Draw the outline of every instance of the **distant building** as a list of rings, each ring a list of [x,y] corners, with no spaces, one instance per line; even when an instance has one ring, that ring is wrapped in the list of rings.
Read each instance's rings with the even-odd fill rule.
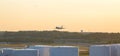
[[[85,31],[81,30],[81,34],[82,33]]]

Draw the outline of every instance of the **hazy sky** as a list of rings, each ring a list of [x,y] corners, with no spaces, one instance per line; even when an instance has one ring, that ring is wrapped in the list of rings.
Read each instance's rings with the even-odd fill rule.
[[[69,31],[77,31],[77,32],[81,30],[82,29],[86,31],[99,32],[120,32],[120,0],[0,0],[0,30],[11,30],[9,31],[15,30],[13,31],[22,30],[51,30],[55,28],[55,26],[59,26],[63,25],[66,29],[64,30]]]

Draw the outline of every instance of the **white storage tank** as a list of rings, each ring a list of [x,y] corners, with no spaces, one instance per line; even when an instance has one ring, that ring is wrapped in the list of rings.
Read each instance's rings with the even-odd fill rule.
[[[79,52],[78,48],[73,46],[56,46],[50,49],[50,56],[78,56],[79,55],[78,51]]]
[[[1,54],[3,53],[1,48],[0,51],[0,56],[4,56]]]
[[[111,45],[92,45],[94,46],[90,46],[89,52],[90,54],[88,55],[93,56],[111,56]]]
[[[12,54],[14,55],[12,56],[38,56],[38,53],[36,52],[39,52],[35,49],[14,49]]]
[[[111,56],[120,56],[120,44],[112,44],[111,47]]]
[[[44,45],[34,45],[36,46],[31,46],[27,49],[37,49],[38,51],[38,55],[41,56],[49,56],[50,51],[49,53],[49,51],[52,46]]]
[[[13,49],[11,48],[3,48],[2,51],[2,56],[13,56],[12,53],[13,53]]]

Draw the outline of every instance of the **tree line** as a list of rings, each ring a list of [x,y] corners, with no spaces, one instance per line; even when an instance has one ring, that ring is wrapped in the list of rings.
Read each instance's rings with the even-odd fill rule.
[[[23,43],[27,42],[31,42],[35,43],[33,42],[48,43],[54,43],[58,42],[62,43],[66,42],[81,43],[96,43],[101,44],[99,43],[105,44],[116,43],[120,43],[120,33],[101,33],[103,32],[99,33],[101,32],[97,33],[93,32],[91,33],[83,32],[85,33],[76,32],[72,32],[58,31],[23,31],[13,32],[8,31],[4,32],[0,32],[0,42],[25,42]]]

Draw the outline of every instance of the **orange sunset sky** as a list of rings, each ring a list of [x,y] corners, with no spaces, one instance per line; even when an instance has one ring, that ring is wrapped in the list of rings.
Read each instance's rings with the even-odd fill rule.
[[[63,30],[67,31],[78,32],[82,29],[85,31],[90,32],[120,32],[120,0],[0,0],[0,31],[10,31],[27,30],[52,30],[56,27],[54,26],[59,26],[63,25],[66,29]]]

